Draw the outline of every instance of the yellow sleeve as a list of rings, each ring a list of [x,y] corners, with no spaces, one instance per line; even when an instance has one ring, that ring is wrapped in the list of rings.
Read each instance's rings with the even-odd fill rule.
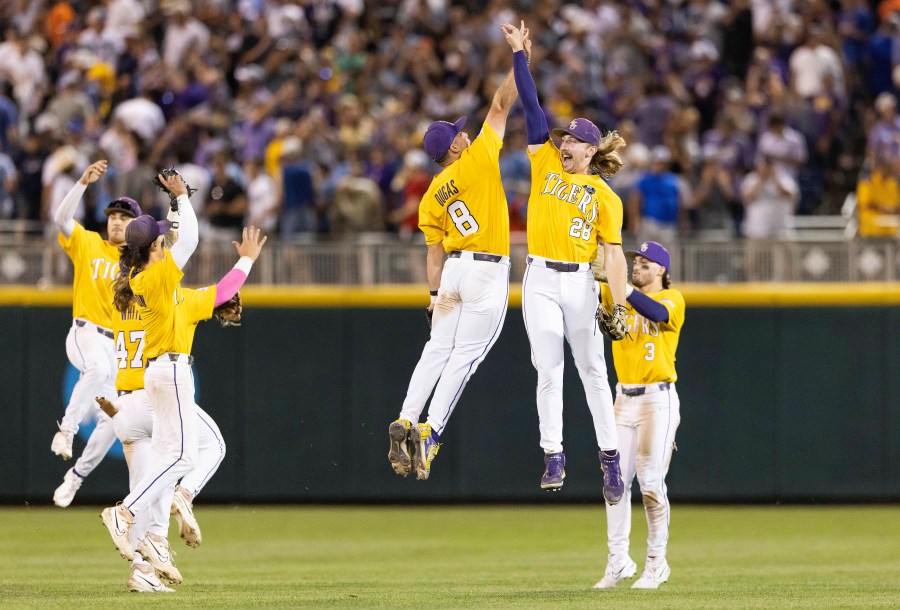
[[[446,172],[442,172],[434,177],[428,189],[423,195],[419,205],[419,220],[418,225],[420,229],[425,235],[427,245],[433,245],[442,242],[447,234],[444,224],[444,220],[445,210],[437,201],[435,197],[436,188],[443,183],[442,176],[445,176]]]
[[[544,172],[553,170],[562,173],[562,164],[559,158],[559,152],[552,140],[548,139],[538,150],[532,153],[528,148],[528,155],[531,160],[532,174],[532,189],[541,188],[543,182]],[[536,182],[534,177],[538,177]]]
[[[482,131],[462,155],[460,161],[462,166],[460,173],[464,175],[481,176],[486,173],[499,174],[499,155],[503,144],[502,140],[493,128],[486,121],[482,126]]]
[[[206,320],[212,317],[217,295],[217,291],[215,286],[210,286],[199,289],[191,289],[183,288],[182,292],[184,300],[183,304],[187,307],[187,319],[193,323]]]
[[[86,242],[89,236],[85,228],[76,221],[74,224],[75,227],[72,233],[68,238],[61,232],[58,235],[58,242],[73,261],[79,253],[85,249]]]
[[[599,194],[600,204],[597,217],[593,223],[600,241],[612,244],[622,244],[623,206],[621,199],[610,189],[607,186],[605,192]]]
[[[669,320],[663,324],[674,331],[679,331],[684,322],[686,305],[682,293],[674,288],[666,289],[659,293],[657,300],[669,310]]]

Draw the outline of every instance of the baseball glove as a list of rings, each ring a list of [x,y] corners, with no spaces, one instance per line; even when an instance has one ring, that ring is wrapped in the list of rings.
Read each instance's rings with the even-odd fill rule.
[[[152,181],[160,190],[168,195],[170,199],[170,206],[173,211],[178,211],[177,196],[170,192],[163,182],[160,180],[159,175],[169,178],[180,174],[173,168],[165,168],[161,170],[153,177]],[[190,185],[185,182],[189,197],[195,193],[198,189],[191,188]]]
[[[213,314],[222,327],[241,326],[242,308],[242,299],[239,291],[230,300],[213,309]]]
[[[430,328],[432,327],[433,313],[433,308],[426,308],[425,310],[425,314],[429,329]]]
[[[624,339],[628,334],[625,318],[626,310],[625,306],[621,305],[614,305],[612,314],[608,312],[601,302],[599,302],[595,316],[596,322],[603,334],[613,341],[618,341]]]
[[[95,401],[97,402],[100,407],[110,418],[115,417],[118,411],[114,404],[107,399],[103,397],[95,397]]]

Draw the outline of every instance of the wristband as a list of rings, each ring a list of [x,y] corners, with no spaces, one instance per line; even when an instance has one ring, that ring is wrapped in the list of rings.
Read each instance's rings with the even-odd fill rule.
[[[431,290],[430,292],[430,296],[435,297],[438,295],[438,290]]]

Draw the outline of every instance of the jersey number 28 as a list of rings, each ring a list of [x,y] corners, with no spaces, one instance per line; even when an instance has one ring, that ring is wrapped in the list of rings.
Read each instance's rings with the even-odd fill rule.
[[[479,227],[478,223],[462,200],[458,200],[448,206],[447,210],[452,221],[462,236],[466,236],[478,231]]]
[[[579,216],[572,219],[572,225],[570,228],[569,235],[576,238],[580,238],[588,242],[590,239],[592,229],[592,225]]]
[[[145,330],[133,330],[129,332],[129,340],[126,346],[125,331],[118,331],[116,339],[116,353],[118,361],[118,368],[122,369],[129,368],[143,368],[142,356],[143,355]],[[134,351],[133,356],[129,362],[129,353],[133,347]]]

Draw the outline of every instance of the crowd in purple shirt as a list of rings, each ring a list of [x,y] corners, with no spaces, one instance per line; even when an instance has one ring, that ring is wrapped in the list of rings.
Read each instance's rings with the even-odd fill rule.
[[[749,200],[748,178],[778,174],[792,214],[838,213],[845,197],[875,160],[900,161],[900,127],[895,96],[900,80],[900,14],[869,0],[587,0],[567,4],[557,0],[120,0],[8,0],[0,4],[0,220],[21,219],[47,223],[59,198],[90,161],[109,158],[109,175],[78,217],[88,226],[102,226],[104,198],[127,193],[151,211],[163,202],[148,181],[156,168],[175,165],[198,191],[192,198],[208,238],[230,240],[241,225],[253,223],[285,238],[377,230],[409,235],[421,173],[438,169],[421,154],[421,137],[430,121],[468,116],[470,136],[476,136],[494,91],[512,63],[499,24],[524,19],[535,42],[531,68],[551,126],[582,115],[625,136],[628,166],[611,182],[626,204],[626,228],[633,239],[645,237],[640,216],[677,200],[677,218],[665,214],[665,235],[744,234]],[[524,122],[518,105],[511,115],[501,164],[514,229],[523,229],[531,174],[522,142]],[[749,234],[778,237],[778,227],[753,227]]]

